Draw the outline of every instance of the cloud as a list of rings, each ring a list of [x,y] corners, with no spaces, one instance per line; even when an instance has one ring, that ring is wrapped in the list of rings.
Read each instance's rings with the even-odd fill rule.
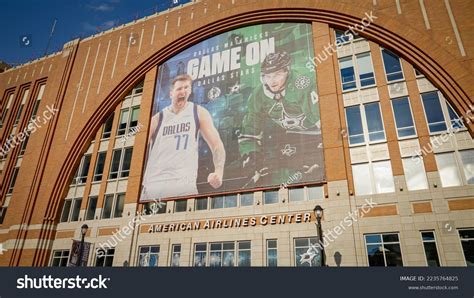
[[[92,24],[88,22],[83,23],[82,25],[84,30],[89,31],[95,31],[93,32],[103,31],[107,30],[111,28],[115,25],[115,21],[114,20],[110,20],[99,24]]]
[[[91,9],[91,10],[103,12],[110,11],[111,11],[115,8],[113,6],[107,3],[101,3],[103,4],[95,5],[87,5],[87,8]]]

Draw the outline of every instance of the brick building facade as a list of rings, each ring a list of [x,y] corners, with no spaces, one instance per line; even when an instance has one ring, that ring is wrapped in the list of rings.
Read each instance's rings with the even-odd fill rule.
[[[299,266],[301,253],[310,248],[317,236],[313,207],[318,204],[324,208],[323,228],[326,237],[336,235],[325,251],[328,265],[355,266],[383,265],[424,266],[473,266],[474,244],[474,125],[471,121],[473,90],[473,13],[471,0],[423,1],[374,0],[356,1],[302,0],[288,1],[223,0],[219,1],[198,1],[126,24],[81,40],[70,41],[59,52],[0,73],[0,101],[2,158],[0,162],[0,242],[6,250],[0,257],[0,266],[44,266],[64,264],[70,254],[72,239],[80,239],[80,228],[85,222],[89,227],[85,240],[93,244],[87,265],[139,266],[145,256],[159,266],[195,266],[206,256],[231,254],[239,265],[238,255],[249,256],[251,266]],[[335,44],[341,33],[371,14],[375,16],[372,23],[350,39],[341,39],[341,48],[318,63],[316,69],[325,162],[325,183],[296,188],[257,189],[248,203],[243,203],[243,194],[226,194],[237,202],[226,208],[215,207],[214,198],[198,201],[197,197],[169,201],[159,214],[147,215],[138,223],[132,219],[146,207],[138,202],[152,102],[158,66],[177,53],[216,34],[247,25],[284,21],[310,23],[313,31],[314,57],[327,51],[327,45]],[[376,106],[383,125],[383,141],[370,142],[372,117],[367,108]],[[365,86],[360,75],[367,73],[366,60],[372,69],[373,84]],[[345,65],[351,65],[354,86],[347,87]],[[389,168],[389,188],[377,187],[379,183]],[[358,142],[354,129],[359,123],[366,141]],[[31,131],[33,114],[39,119],[29,137],[20,133]],[[144,124],[126,139],[121,133],[135,127]],[[370,199],[377,204],[366,212],[360,211]],[[362,212],[363,216],[344,222],[348,215]],[[405,119],[408,110],[413,125],[404,125]],[[411,163],[421,150],[422,163]],[[97,257],[97,250],[103,248],[104,257]],[[214,227],[203,228],[207,221]],[[276,195],[276,202],[266,201]],[[114,170],[114,155],[118,165]]]

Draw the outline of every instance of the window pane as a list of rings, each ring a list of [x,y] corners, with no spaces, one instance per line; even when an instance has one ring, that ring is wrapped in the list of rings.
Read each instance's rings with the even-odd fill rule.
[[[377,234],[373,235],[365,235],[366,244],[367,243],[381,243],[382,241],[381,236],[380,234]]]
[[[349,142],[351,145],[355,144],[364,143],[365,141],[362,123],[360,110],[359,106],[353,106],[351,107],[347,107],[346,110],[346,115],[349,137]]]
[[[0,208],[0,224],[2,224],[6,215],[7,209],[7,207],[2,207],[4,208]]]
[[[237,195],[226,195],[224,198],[224,208],[228,208],[237,207]]]
[[[304,188],[291,188],[289,191],[289,199],[291,202],[298,201],[303,201],[304,199]]]
[[[32,113],[32,117],[36,116],[37,112],[38,111],[41,100],[36,100],[34,105]]]
[[[224,198],[222,196],[219,196],[211,198],[211,209],[218,209],[223,208],[224,204]]]
[[[271,204],[278,203],[278,191],[266,191],[262,194],[264,194],[264,204]]]
[[[13,191],[16,181],[19,170],[18,166],[17,168],[14,168],[10,182],[9,187],[7,194],[9,194],[13,193]]]
[[[92,220],[94,219],[97,203],[97,197],[90,197],[89,199],[88,208],[87,206],[86,220]]]
[[[375,141],[384,140],[385,136],[384,131],[382,119],[380,112],[379,103],[372,103],[370,104],[366,104],[364,105],[366,117],[369,136],[369,141]]]
[[[308,195],[308,200],[319,200],[324,198],[324,188],[321,186],[310,186],[312,187],[307,187]]]
[[[370,178],[369,164],[361,164],[357,165],[352,165],[354,182],[355,187],[355,191],[357,195],[363,195],[372,194],[372,182]]]
[[[409,102],[408,97],[397,99],[392,100],[392,104],[395,117],[395,120],[397,128],[398,137],[405,137],[412,136],[416,135],[415,129]]]
[[[129,131],[133,128],[137,126],[138,124],[138,118],[140,110],[140,108],[139,107],[135,107],[132,109],[132,113],[130,122],[130,126]]]
[[[187,200],[177,200],[179,201],[175,201],[175,212],[185,212],[187,207]]]
[[[375,162],[372,164],[374,173],[376,192],[379,193],[385,193],[394,192],[395,190],[392,171],[390,161],[384,161],[382,162]]]
[[[194,256],[194,266],[197,267],[205,267],[206,265],[207,258],[206,257],[206,253],[205,251],[203,252],[196,252]]]
[[[472,150],[467,150],[459,151],[461,159],[466,180],[468,184],[474,184],[474,150],[470,149]]]
[[[461,230],[459,231],[459,235],[461,239],[461,243],[463,250],[467,266],[470,267],[474,266],[474,230],[470,229],[472,230]]]
[[[109,138],[111,134],[113,122],[114,117],[114,113],[112,113],[108,118],[104,124],[104,130],[103,128],[102,138]]]
[[[424,249],[428,266],[431,267],[438,267],[440,266],[439,259],[435,242],[423,242]]]
[[[398,234],[383,234],[382,237],[384,243],[391,242],[398,242],[399,240]]]
[[[368,256],[369,266],[385,266],[383,251],[383,247],[380,243],[376,245],[367,245],[367,252]]]
[[[456,163],[454,157],[454,153],[445,153],[441,154],[436,154],[435,156],[438,169],[441,181],[443,187],[460,186],[461,182],[460,174]]]
[[[82,199],[75,199],[74,202],[73,211],[71,216],[71,220],[69,221],[78,221],[79,217],[80,209],[82,201]]]
[[[125,134],[126,129],[129,116],[129,109],[124,109],[126,110],[122,110],[121,113],[118,130],[117,133],[118,136]]]
[[[358,55],[357,58],[358,69],[359,73],[360,81],[361,86],[366,86],[375,84],[374,74],[372,66],[371,56],[370,53],[365,53],[367,54]]]
[[[105,198],[103,210],[102,218],[110,218],[111,216],[113,200],[113,195],[107,195]]]
[[[195,200],[195,210],[207,210],[208,200],[208,198],[200,198]]]
[[[399,57],[391,52],[385,49],[382,50],[382,55],[386,74],[387,78],[387,81],[391,81],[403,79],[403,74]]]
[[[251,252],[250,250],[246,250],[244,251],[239,251],[238,260],[238,266],[241,267],[247,267],[251,266]]]
[[[336,38],[336,44],[341,43],[347,42],[353,39],[353,37],[350,33],[346,35],[345,36],[344,31],[339,30],[335,30]]]
[[[176,245],[173,245],[172,250],[172,254],[171,267],[178,267],[180,266],[180,262],[181,246],[180,244]]]
[[[384,244],[385,254],[387,265],[388,266],[403,266],[402,258],[401,254],[400,245],[398,244]]]
[[[402,159],[407,187],[411,191],[424,189],[428,189],[428,183],[423,162],[423,160],[419,157],[413,157],[411,158],[406,158]]]
[[[91,155],[84,155],[82,165],[81,170],[78,177],[78,182],[80,183],[84,183],[87,181],[87,177],[88,173],[90,167]]]
[[[463,128],[464,126],[462,119],[460,118],[448,102],[446,102],[451,123],[451,127],[454,128]]]
[[[124,154],[122,168],[120,176],[121,178],[130,176],[129,175],[130,167],[131,163],[131,159],[133,151],[133,148],[126,148]]]
[[[436,132],[444,131],[447,129],[444,116],[442,110],[437,91],[421,94],[422,99],[426,118],[428,122],[429,129],[431,133]]]
[[[27,145],[29,140],[29,136],[27,136],[24,140],[21,146],[21,149],[19,155],[21,156],[22,154],[23,156],[26,150]]]
[[[123,210],[124,206],[125,194],[120,194],[118,195],[117,195],[115,208],[114,212],[114,216],[115,218],[120,217],[122,217]]]
[[[351,89],[356,88],[355,76],[353,64],[352,60],[352,56],[348,58],[340,59],[339,62],[341,77],[343,90],[347,90]]]
[[[321,266],[321,253],[320,246],[316,245],[316,238],[303,238],[299,239],[295,239],[295,261],[297,267],[306,267]]]
[[[104,168],[105,160],[106,156],[106,152],[100,152],[98,155],[94,174],[93,181],[98,181],[102,180],[102,176]]]
[[[250,206],[254,204],[254,193],[244,193],[240,194],[240,206]]]
[[[70,210],[72,201],[70,200],[66,200],[64,203],[63,210],[61,215],[61,219],[60,222],[67,222],[69,217]]]
[[[109,179],[114,179],[118,177],[118,174],[121,156],[121,149],[119,149],[113,151],[112,162],[109,177]]]
[[[272,267],[276,267],[278,258],[277,255],[277,240],[267,240],[267,266]]]
[[[234,265],[235,256],[235,252],[233,251],[224,251],[223,254],[223,262],[222,266],[225,267],[233,267]]]
[[[18,124],[21,117],[22,110],[24,105],[23,104],[21,105],[20,106],[15,120],[14,125],[17,125]]]

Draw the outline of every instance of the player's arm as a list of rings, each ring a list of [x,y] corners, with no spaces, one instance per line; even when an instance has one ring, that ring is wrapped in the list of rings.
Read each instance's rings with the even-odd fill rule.
[[[219,188],[222,184],[222,180],[226,156],[226,154],[224,146],[217,130],[214,125],[210,113],[204,108],[198,105],[198,114],[200,125],[200,130],[203,137],[206,142],[211,150],[213,157],[214,169],[215,167],[214,173],[211,173],[208,178],[208,182],[215,188]]]
[[[157,113],[156,115],[152,117],[150,124],[150,132],[149,134],[148,147],[150,151],[156,139],[156,136],[159,119],[160,113]]]

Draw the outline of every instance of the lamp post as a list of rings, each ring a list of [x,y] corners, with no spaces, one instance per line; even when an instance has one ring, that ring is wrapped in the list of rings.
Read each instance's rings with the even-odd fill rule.
[[[314,211],[317,222],[318,235],[319,239],[319,245],[321,249],[321,266],[326,266],[325,261],[325,253],[323,244],[324,244],[323,240],[323,236],[322,229],[321,220],[323,213],[323,209],[320,205],[316,205],[314,209],[312,210]]]
[[[87,224],[83,224],[81,228],[81,239],[79,253],[78,263],[77,266],[81,266],[82,264],[82,260],[84,248],[84,239],[88,229],[88,225]]]

